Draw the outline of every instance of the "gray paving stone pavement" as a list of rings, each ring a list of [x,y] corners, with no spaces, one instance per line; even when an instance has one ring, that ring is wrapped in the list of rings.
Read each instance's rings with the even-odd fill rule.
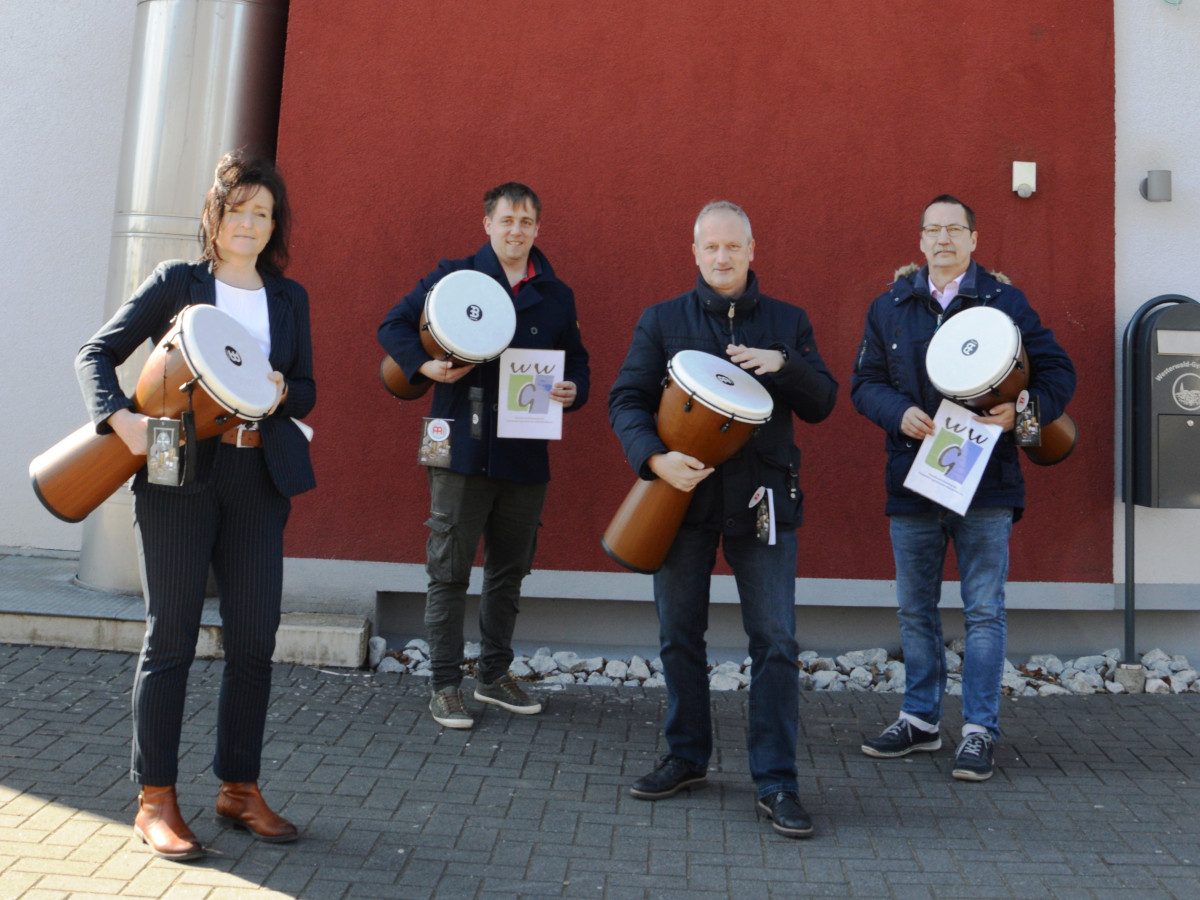
[[[193,668],[181,752],[180,806],[210,854],[196,864],[159,861],[130,836],[136,790],[128,780],[129,691],[135,659],[123,653],[0,645],[0,898],[153,897],[207,900],[242,897],[351,898],[594,898],[602,900],[697,898],[1061,898],[1200,898],[1200,695],[1031,698],[1005,702],[995,778],[980,785],[952,780],[952,739],[936,754],[883,762],[860,755],[859,744],[894,718],[898,697],[863,693],[803,693],[799,755],[802,797],[815,818],[817,835],[801,843],[780,837],[755,816],[746,755],[746,692],[714,694],[716,746],[708,787],[653,804],[630,798],[627,786],[665,751],[660,730],[666,699],[663,689],[573,687],[537,691],[548,703],[543,715],[525,717],[486,707],[472,731],[441,730],[426,713],[427,683],[414,677],[277,665],[262,783],[268,799],[303,830],[296,845],[267,845],[217,826],[210,815],[217,787],[209,767],[221,661],[198,661]],[[944,738],[957,735],[956,706],[945,722]]]

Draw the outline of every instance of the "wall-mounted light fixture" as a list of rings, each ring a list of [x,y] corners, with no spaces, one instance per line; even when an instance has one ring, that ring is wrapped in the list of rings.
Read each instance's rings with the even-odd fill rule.
[[[1146,178],[1142,179],[1139,189],[1142,197],[1147,200],[1157,202],[1172,201],[1171,170],[1149,170]]]
[[[1012,189],[1023,199],[1030,198],[1036,190],[1036,162],[1020,162],[1014,161],[1012,173]]]

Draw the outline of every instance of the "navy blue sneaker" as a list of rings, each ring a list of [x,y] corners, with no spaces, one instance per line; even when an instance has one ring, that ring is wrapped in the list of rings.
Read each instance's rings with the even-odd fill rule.
[[[894,758],[901,757],[913,752],[932,752],[941,748],[940,733],[929,733],[917,728],[905,719],[898,719],[880,734],[877,738],[869,739],[862,744],[861,750],[864,754],[877,758]]]
[[[993,771],[994,740],[990,733],[978,732],[969,735],[960,743],[956,751],[955,767],[952,772],[953,777],[961,780],[979,782],[992,778]]]

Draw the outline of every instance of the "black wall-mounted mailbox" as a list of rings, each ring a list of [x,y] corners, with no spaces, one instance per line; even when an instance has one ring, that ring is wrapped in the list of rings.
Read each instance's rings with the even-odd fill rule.
[[[1132,390],[1134,454],[1134,502],[1140,506],[1168,508],[1200,508],[1200,303],[1182,302],[1150,311],[1138,324],[1133,343],[1134,369],[1125,387]]]

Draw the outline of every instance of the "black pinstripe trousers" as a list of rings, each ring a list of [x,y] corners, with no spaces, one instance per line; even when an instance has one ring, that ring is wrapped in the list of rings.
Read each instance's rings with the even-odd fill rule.
[[[195,655],[210,562],[218,585],[225,661],[218,706],[217,740],[212,772],[223,781],[257,781],[271,681],[271,662],[281,610],[284,529],[290,510],[290,500],[279,493],[268,474],[262,450],[220,444],[209,482],[196,492],[146,487],[135,494],[134,514],[146,608],[146,631],[133,685],[133,740],[131,777],[136,783],[155,786],[175,785],[188,672]]]

